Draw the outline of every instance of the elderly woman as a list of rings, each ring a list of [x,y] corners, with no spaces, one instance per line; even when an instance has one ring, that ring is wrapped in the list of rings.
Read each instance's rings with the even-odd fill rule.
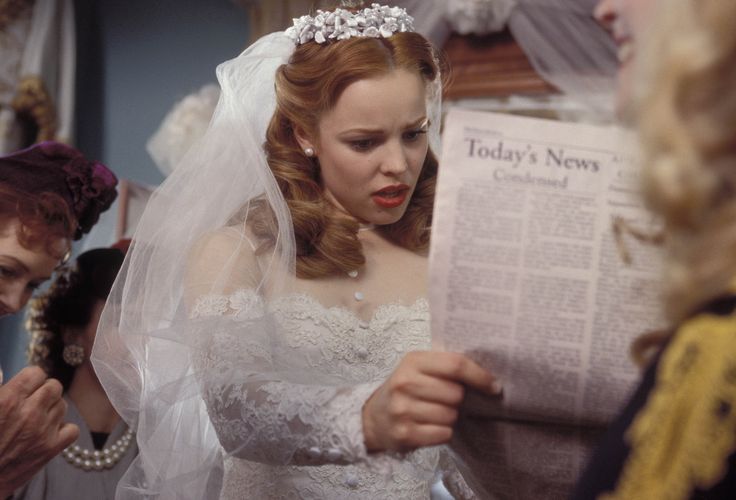
[[[79,151],[60,143],[44,142],[0,159],[0,317],[17,312],[26,304],[35,289],[49,277],[69,252],[72,239],[80,239],[97,221],[100,213],[108,208],[115,199],[117,178],[103,164],[87,160]],[[61,397],[62,388],[58,382],[50,379],[38,368],[26,368],[0,388],[0,498],[5,498],[22,485],[45,463],[76,439],[79,431],[75,425],[61,423],[67,407]]]

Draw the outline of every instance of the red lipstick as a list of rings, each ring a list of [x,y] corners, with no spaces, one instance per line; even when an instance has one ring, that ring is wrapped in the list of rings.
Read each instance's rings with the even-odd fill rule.
[[[375,204],[383,208],[395,208],[403,204],[409,193],[410,187],[404,184],[398,184],[396,185],[387,186],[373,193],[371,196]]]

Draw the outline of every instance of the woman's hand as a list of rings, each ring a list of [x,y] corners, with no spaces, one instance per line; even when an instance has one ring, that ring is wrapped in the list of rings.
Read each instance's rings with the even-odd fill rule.
[[[5,385],[0,388],[0,498],[5,498],[28,481],[46,463],[77,439],[80,434],[77,425],[63,422],[67,406],[62,396],[62,386],[57,380],[47,378],[46,374],[39,367],[26,367]]]
[[[367,400],[362,411],[365,444],[368,452],[387,451],[409,451],[419,447],[443,444],[450,441],[458,413],[458,409],[464,398],[466,385],[489,395],[498,396],[502,390],[493,375],[464,355],[446,352],[411,352],[404,357],[390,377]]]

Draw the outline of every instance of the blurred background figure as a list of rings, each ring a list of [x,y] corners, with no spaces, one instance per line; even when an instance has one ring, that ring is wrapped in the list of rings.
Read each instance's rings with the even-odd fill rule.
[[[64,389],[64,398],[67,404],[66,420],[78,425],[81,431],[78,440],[53,459],[23,488],[16,493],[13,499],[94,499],[113,498],[116,484],[137,453],[134,435],[116,413],[98,380],[89,359],[100,315],[112,285],[123,261],[127,242],[122,242],[115,247],[89,250],[78,257],[75,265],[60,272],[48,290],[32,300],[29,306],[27,327],[32,336],[28,354],[30,364],[41,367],[47,375],[60,381]]]
[[[48,141],[0,158],[0,317],[12,315],[24,307],[34,290],[50,277],[61,261],[68,257],[72,241],[81,238],[97,221],[101,212],[107,209],[116,197],[116,176],[101,163],[87,160],[79,151],[63,144]],[[50,379],[39,368],[26,368],[0,387],[0,498],[5,498],[24,483],[49,460],[77,438],[78,430],[75,425],[62,422],[67,406],[61,398],[62,387],[58,382]],[[0,385],[4,376],[0,368]]]
[[[615,43],[618,62],[618,69],[616,73],[615,102],[615,107],[620,118],[627,120],[632,119],[632,105],[633,73],[636,65],[638,48],[641,40],[651,26],[653,11],[656,0],[601,0],[595,7],[594,16],[598,23],[607,30]]]
[[[664,221],[667,256],[664,279],[664,308],[674,327],[667,335],[635,394],[610,430],[579,483],[573,499],[736,499],[736,266],[736,73],[736,3],[717,0],[670,0],[647,7],[659,9],[642,15],[649,21],[649,31],[637,45],[633,69],[636,78],[626,80],[632,110],[636,115],[643,152],[644,196],[650,207]],[[622,14],[621,1],[609,13],[609,20]]]

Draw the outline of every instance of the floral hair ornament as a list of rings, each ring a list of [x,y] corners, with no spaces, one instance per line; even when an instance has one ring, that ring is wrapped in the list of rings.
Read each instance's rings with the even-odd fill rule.
[[[370,7],[354,12],[340,8],[330,11],[317,10],[315,16],[305,15],[293,20],[293,25],[284,32],[298,45],[312,41],[321,44],[331,40],[344,40],[354,37],[387,38],[398,32],[414,32],[413,17],[406,13],[406,9],[399,7],[391,7],[374,3]]]
[[[117,178],[106,166],[99,162],[88,160],[81,152],[67,145],[52,141],[46,141],[0,158],[0,183],[5,183],[15,189],[31,194],[50,192],[61,196],[68,205],[78,224],[74,239],[80,239],[99,219],[100,213],[108,209],[116,197]]]

